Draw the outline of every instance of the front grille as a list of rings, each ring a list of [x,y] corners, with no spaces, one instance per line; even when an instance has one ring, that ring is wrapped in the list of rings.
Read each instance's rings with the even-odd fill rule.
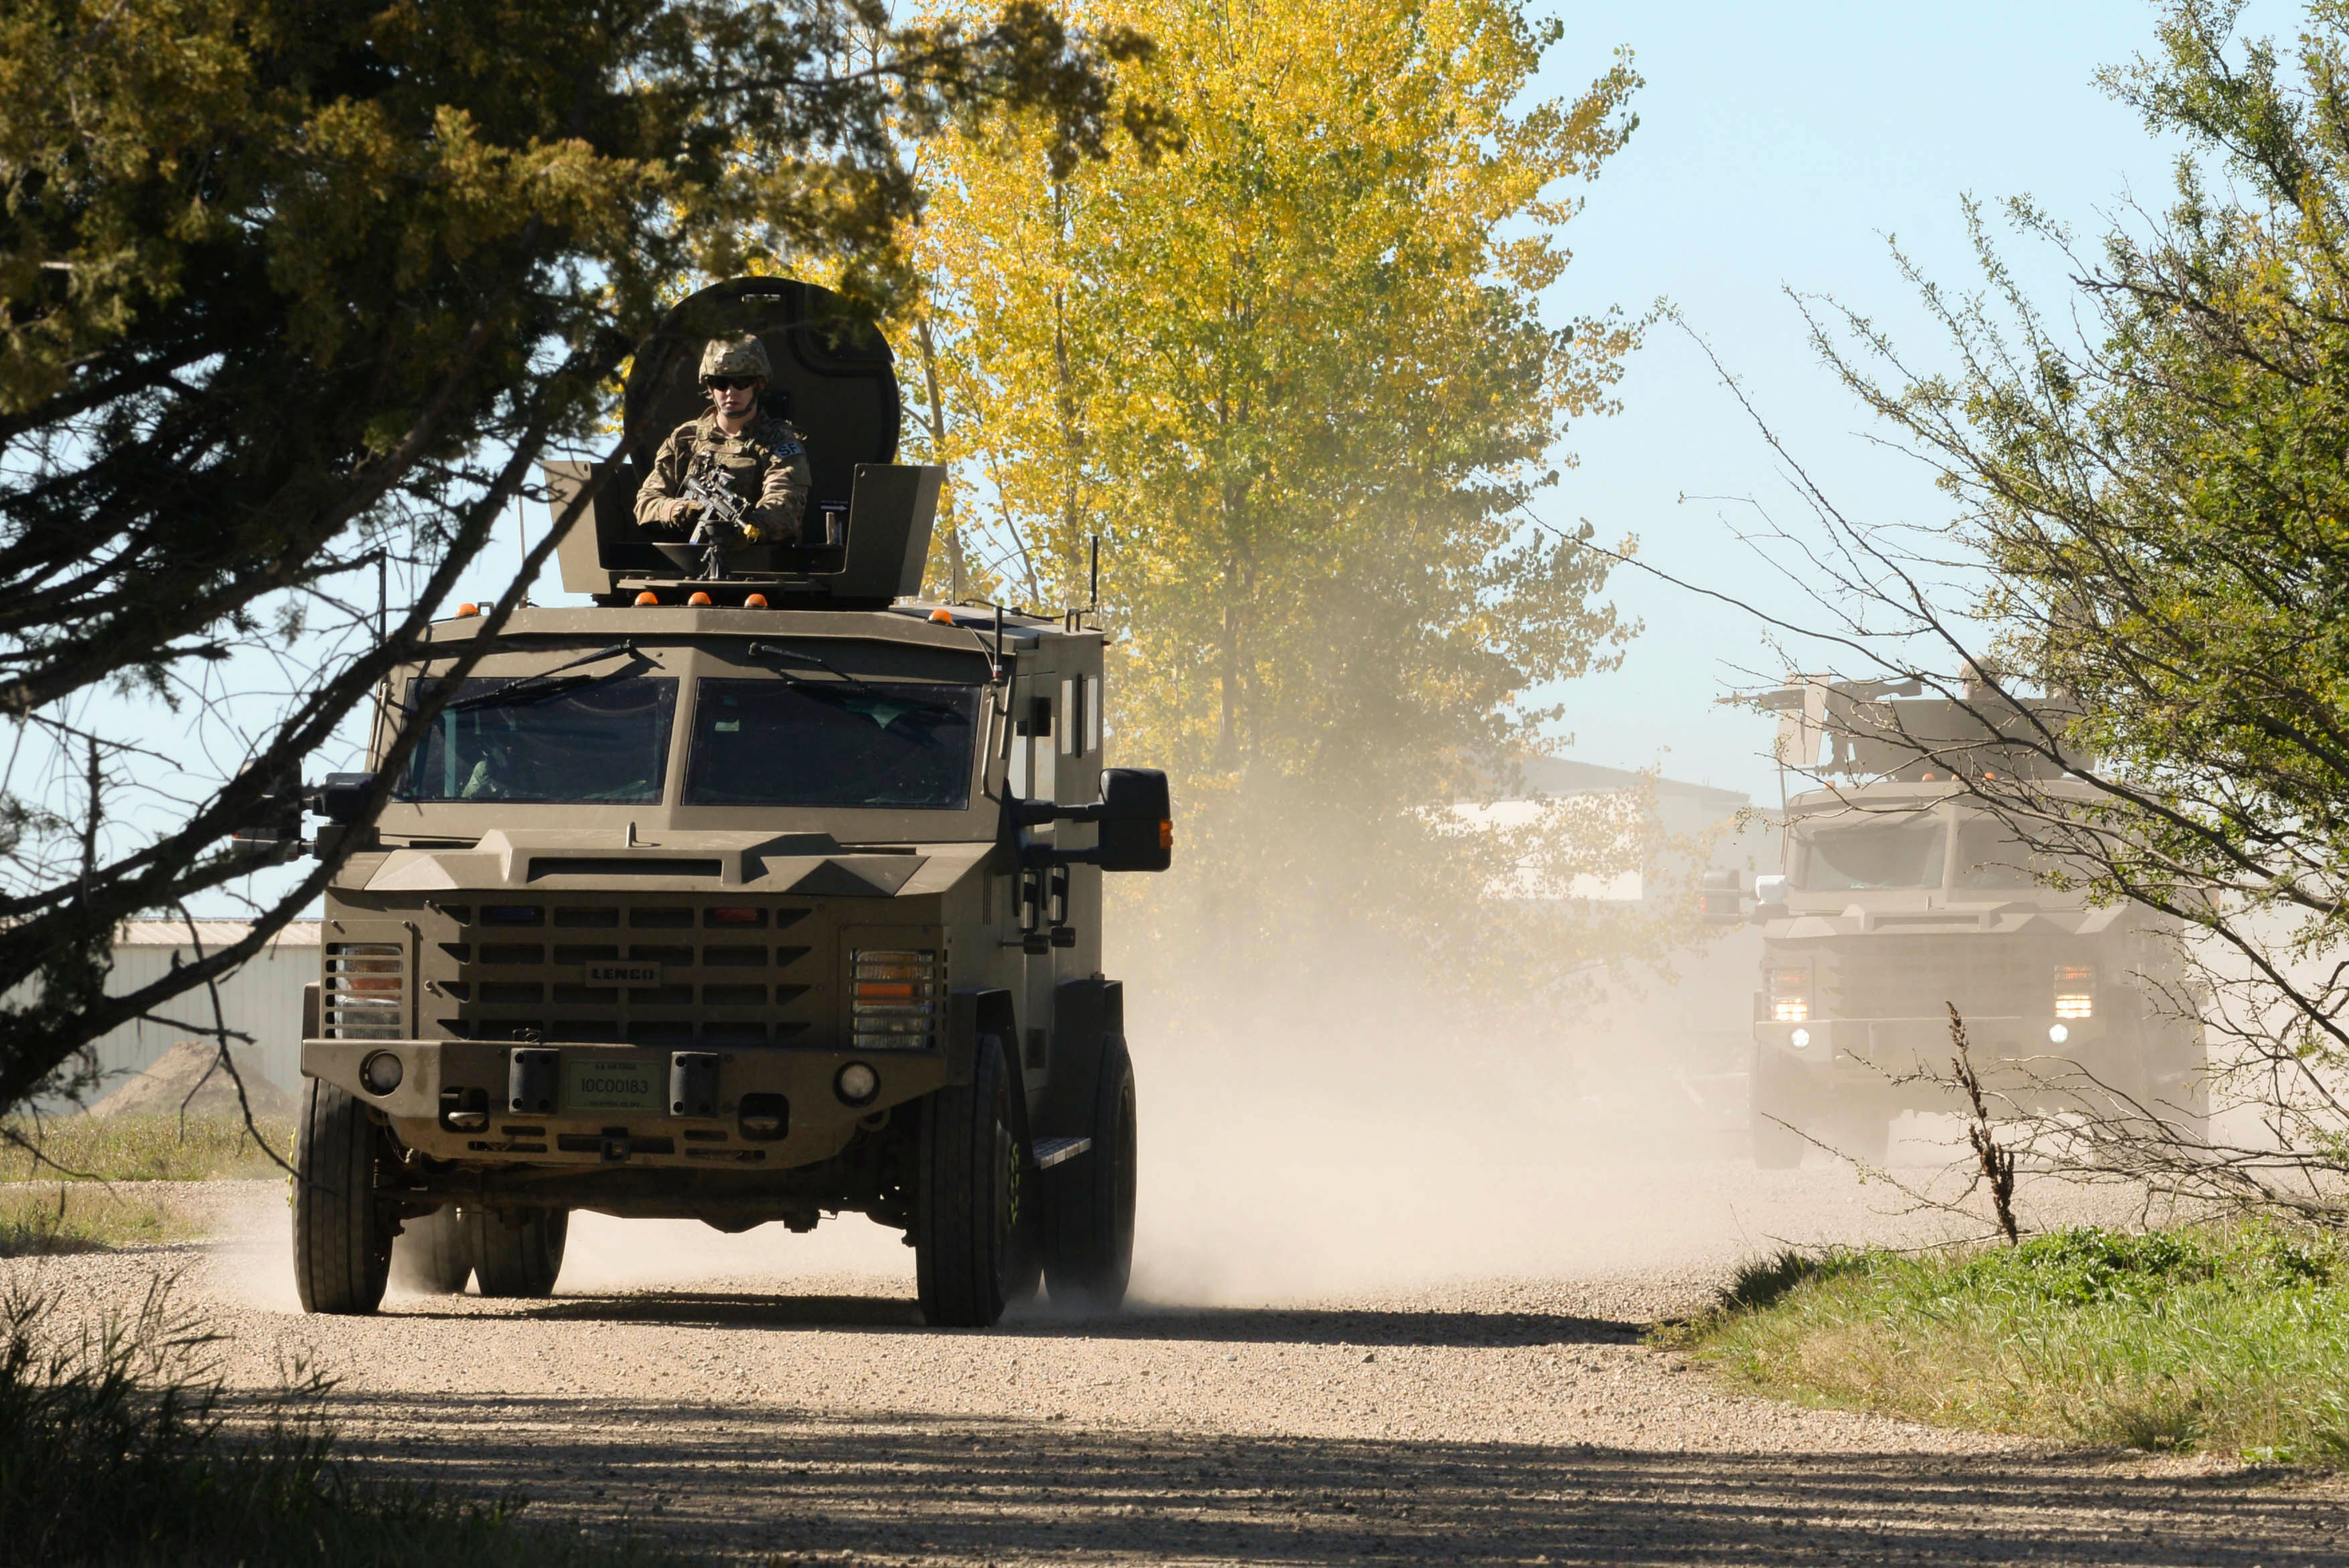
[[[1938,1017],[1952,1004],[1966,1016],[2010,1016],[2046,1006],[2050,956],[2046,942],[1996,935],[1917,935],[1870,936],[1827,942],[1812,951],[1816,987],[1813,1000],[1813,1016],[1857,1018]]]
[[[322,1026],[326,1037],[350,1039],[396,1039],[403,1036],[405,990],[404,951],[399,943],[327,943],[324,957],[322,996]]]
[[[778,945],[771,936],[804,919],[811,911],[621,899],[605,902],[432,906],[453,928],[427,946],[429,1026],[440,1037],[492,1041],[559,1041],[666,1047],[756,1046],[786,1041],[812,1028],[815,975],[809,945]],[[534,928],[544,929],[556,939],[542,944]]]

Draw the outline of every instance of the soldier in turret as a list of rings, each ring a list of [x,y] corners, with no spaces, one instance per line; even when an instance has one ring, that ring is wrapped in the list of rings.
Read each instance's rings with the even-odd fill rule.
[[[760,406],[772,369],[764,346],[756,335],[710,339],[702,356],[698,381],[711,400],[709,411],[677,428],[661,446],[636,499],[635,514],[639,525],[661,534],[690,532],[709,508],[688,492],[698,485],[720,484],[744,504],[744,527],[736,543],[797,544],[812,474],[802,437],[791,424]]]

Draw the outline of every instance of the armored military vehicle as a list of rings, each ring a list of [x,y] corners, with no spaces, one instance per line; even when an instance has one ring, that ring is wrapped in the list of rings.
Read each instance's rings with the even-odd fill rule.
[[[1054,617],[916,601],[942,470],[895,463],[899,400],[888,346],[822,290],[787,280],[740,279],[680,306],[686,355],[641,355],[625,397],[642,446],[612,474],[550,468],[557,500],[609,480],[559,547],[570,608],[519,608],[454,693],[436,690],[451,659],[484,634],[478,614],[443,621],[383,691],[370,756],[378,764],[404,725],[429,724],[377,820],[323,828],[358,840],[325,899],[321,973],[302,1051],[306,1085],[293,1215],[297,1285],[308,1311],[364,1314],[378,1306],[391,1265],[428,1289],[529,1296],[554,1287],[571,1212],[698,1219],[726,1233],[854,1212],[905,1231],[928,1323],[982,1326],[1044,1283],[1054,1297],[1113,1306],[1126,1289],[1135,1190],[1136,1113],[1120,983],[1103,972],[1102,872],[1165,869],[1173,830],[1164,775],[1103,767],[1103,637],[1073,611]],[[806,435],[814,477],[803,543],[738,549],[713,579],[704,547],[647,539],[629,506],[651,448],[700,407],[692,370],[702,338],[757,332],[776,368],[771,396]],[[369,775],[336,775],[310,799],[329,819],[348,819]]]
[[[2022,740],[2035,716],[2060,733],[2063,715],[2054,703],[2008,701],[1983,686],[1959,701],[1921,696],[1918,684],[1804,682],[1763,699],[1781,715],[1777,755],[1783,772],[1800,779],[1784,810],[1782,875],[1756,879],[1749,900],[1732,873],[1716,874],[1705,892],[1707,919],[1762,924],[1761,984],[1754,994],[1751,1087],[1754,1160],[1764,1167],[1792,1167],[1811,1140],[1861,1160],[1882,1161],[1892,1119],[1904,1110],[1953,1111],[1950,1091],[1916,1075],[1950,1076],[1950,1005],[1964,1016],[1973,1058],[1987,1082],[2038,1110],[2102,1100],[2082,1074],[2196,1134],[2207,1111],[2202,1026],[2186,1013],[2173,923],[2134,903],[2096,904],[2044,880],[2051,866],[1982,806],[1966,780],[2019,780],[2052,810],[2092,795],[2064,766]]]

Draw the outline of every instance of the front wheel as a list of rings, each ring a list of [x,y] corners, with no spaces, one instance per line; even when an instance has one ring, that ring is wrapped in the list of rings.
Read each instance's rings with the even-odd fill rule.
[[[997,1323],[1019,1281],[1019,1237],[1025,1151],[1019,1144],[1012,1082],[1000,1041],[984,1034],[976,1042],[971,1083],[937,1089],[923,1101],[914,1230],[919,1305],[926,1322],[936,1326],[986,1327]]]
[[[464,1211],[464,1227],[471,1264],[483,1297],[543,1297],[553,1293],[562,1265],[567,1239],[567,1209],[527,1207],[503,1212],[469,1205]]]
[[[1093,1310],[1114,1311],[1123,1303],[1130,1279],[1138,1171],[1138,1127],[1135,1088],[1129,1051],[1123,1038],[1112,1036],[1103,1045],[1092,1113],[1092,1148],[1045,1174],[1048,1228],[1046,1274],[1052,1301]]]
[[[370,1314],[378,1309],[385,1294],[393,1243],[393,1218],[374,1191],[377,1158],[385,1135],[364,1106],[344,1089],[312,1078],[304,1108],[296,1154],[293,1202],[294,1260],[298,1296],[305,1312],[344,1315]]]
[[[1751,1123],[1754,1163],[1762,1170],[1789,1170],[1798,1167],[1808,1142],[1795,1129],[1806,1113],[1798,1092],[1800,1080],[1795,1073],[1776,1061],[1775,1053],[1757,1046],[1753,1053],[1751,1081]]]

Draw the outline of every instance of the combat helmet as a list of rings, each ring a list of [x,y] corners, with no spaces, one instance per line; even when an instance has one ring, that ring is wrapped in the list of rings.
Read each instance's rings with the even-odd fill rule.
[[[712,338],[708,342],[699,366],[698,378],[703,384],[719,377],[755,377],[765,381],[772,377],[771,363],[762,342],[757,335],[746,334],[739,336]]]

